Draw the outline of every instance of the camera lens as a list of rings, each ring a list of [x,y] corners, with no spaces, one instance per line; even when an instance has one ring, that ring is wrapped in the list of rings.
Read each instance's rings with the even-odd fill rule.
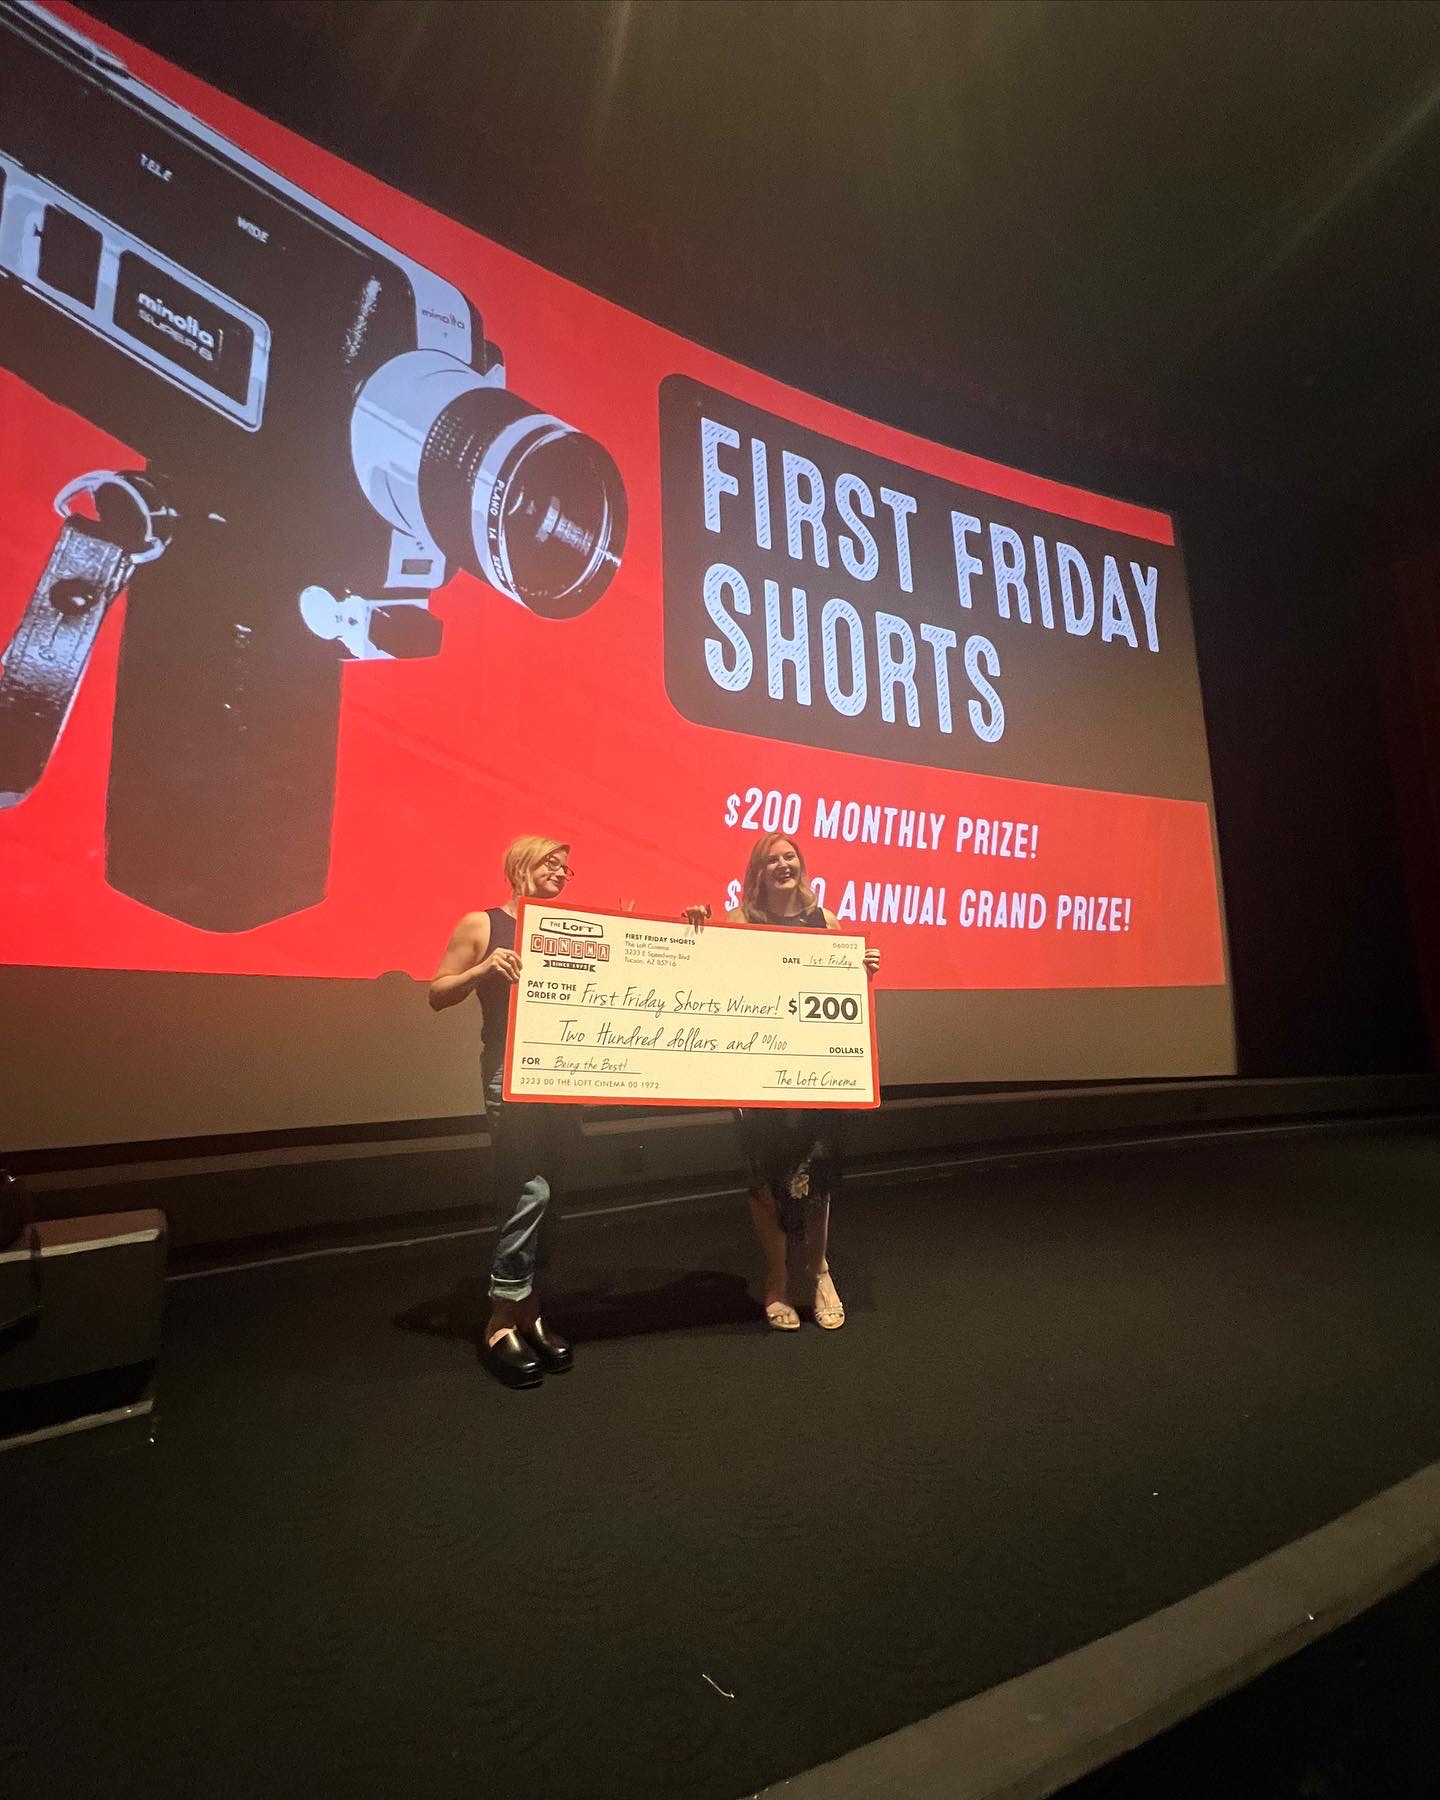
[[[566,618],[582,612],[601,595],[618,566],[625,539],[627,515],[623,484],[611,456],[594,440],[502,388],[474,387],[454,398],[434,419],[421,453],[417,488],[423,517],[447,556],[545,617]]]

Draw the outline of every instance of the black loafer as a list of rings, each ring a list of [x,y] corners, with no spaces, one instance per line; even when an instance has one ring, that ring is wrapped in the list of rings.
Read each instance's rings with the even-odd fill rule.
[[[511,1388],[526,1388],[540,1384],[544,1378],[541,1363],[523,1341],[514,1329],[507,1331],[492,1343],[483,1345],[480,1352],[480,1359],[485,1368],[503,1384]]]
[[[554,1374],[568,1372],[573,1364],[573,1351],[569,1343],[552,1331],[541,1321],[536,1321],[524,1334],[546,1372]]]

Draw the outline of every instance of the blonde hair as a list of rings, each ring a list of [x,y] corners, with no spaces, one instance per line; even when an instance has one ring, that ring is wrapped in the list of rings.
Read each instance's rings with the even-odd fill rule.
[[[808,878],[803,850],[795,838],[783,832],[774,832],[761,837],[752,848],[744,879],[740,902],[741,909],[750,922],[767,922],[769,916],[762,902],[765,865],[777,843],[785,842],[794,849],[799,865],[799,891],[803,910],[808,911],[816,905],[816,897]]]
[[[568,854],[570,846],[566,843],[549,837],[536,835],[524,835],[513,840],[504,854],[503,867],[504,876],[514,893],[523,895],[527,892],[530,875],[538,864],[557,852]]]

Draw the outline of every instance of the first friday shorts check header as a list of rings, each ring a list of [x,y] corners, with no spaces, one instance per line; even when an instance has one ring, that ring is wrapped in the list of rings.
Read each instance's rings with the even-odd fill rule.
[[[609,913],[581,912],[527,900],[519,912],[516,941],[522,969],[512,995],[504,1084],[505,1099],[604,1104],[866,1108],[880,1104],[871,998],[863,963],[864,938],[814,930],[713,924],[699,931],[683,923]]]

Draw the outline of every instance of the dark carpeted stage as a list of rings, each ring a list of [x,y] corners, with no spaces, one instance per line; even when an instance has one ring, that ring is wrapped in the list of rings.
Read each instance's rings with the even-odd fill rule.
[[[199,1274],[171,1284],[154,1443],[95,1436],[0,1458],[8,1614],[0,1668],[0,1791],[10,1800],[68,1795],[273,1794],[735,1800],[1138,1620],[1322,1525],[1440,1456],[1440,1126],[1317,1130],[978,1163],[904,1185],[855,1179],[838,1211],[833,1261],[851,1320],[842,1333],[769,1334],[759,1325],[748,1223],[735,1199],[607,1210],[567,1220],[551,1315],[578,1341],[576,1372],[522,1395],[499,1390],[476,1366],[473,1294],[455,1296],[486,1241],[474,1236]]]

